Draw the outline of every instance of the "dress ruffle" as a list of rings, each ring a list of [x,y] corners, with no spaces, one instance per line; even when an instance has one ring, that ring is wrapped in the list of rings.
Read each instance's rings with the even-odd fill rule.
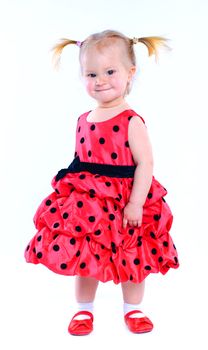
[[[55,176],[51,183],[54,191],[44,199],[38,208],[34,217],[34,222],[37,232],[30,242],[25,251],[26,261],[36,264],[41,263],[56,273],[64,275],[93,277],[103,282],[112,281],[116,284],[130,280],[135,283],[143,281],[149,273],[160,273],[164,274],[171,268],[178,268],[177,252],[169,232],[173,219],[171,211],[164,198],[168,191],[153,177],[152,184],[143,209],[143,221],[141,227],[132,227],[128,225],[125,230],[122,226],[123,209],[128,202],[133,182],[133,178],[115,178],[91,173],[85,170],[79,173],[68,173],[57,182]]]

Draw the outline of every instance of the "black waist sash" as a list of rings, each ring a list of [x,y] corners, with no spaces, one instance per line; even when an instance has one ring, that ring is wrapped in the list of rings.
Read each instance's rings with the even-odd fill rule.
[[[131,166],[125,165],[113,165],[96,163],[84,162],[80,161],[80,159],[78,155],[67,168],[61,169],[57,174],[55,180],[57,181],[64,177],[67,173],[74,173],[84,171],[88,171],[93,174],[97,174],[111,177],[126,178],[133,178],[136,167],[136,165]]]

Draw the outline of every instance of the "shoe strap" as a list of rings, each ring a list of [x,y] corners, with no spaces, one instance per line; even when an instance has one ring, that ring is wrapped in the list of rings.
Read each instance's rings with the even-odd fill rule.
[[[94,318],[92,313],[88,311],[82,310],[84,311],[80,311],[75,314],[72,318],[73,320],[76,316],[81,315],[86,315],[90,317],[92,321],[92,323]]]
[[[143,313],[139,310],[131,310],[133,311],[129,311],[129,312],[125,314],[125,319],[126,319],[130,316],[137,313]],[[146,317],[145,315],[144,317]]]

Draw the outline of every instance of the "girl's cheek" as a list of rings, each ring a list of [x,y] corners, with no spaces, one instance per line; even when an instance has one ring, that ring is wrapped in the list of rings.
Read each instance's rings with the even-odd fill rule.
[[[85,83],[85,87],[87,91],[88,93],[89,91],[89,93],[93,91],[93,85],[94,85],[92,81],[90,81],[86,80]]]

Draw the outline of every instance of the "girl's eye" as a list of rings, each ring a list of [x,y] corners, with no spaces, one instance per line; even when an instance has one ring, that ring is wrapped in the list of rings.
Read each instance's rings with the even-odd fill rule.
[[[115,71],[112,69],[110,70],[109,71],[108,69],[107,74],[110,75],[114,74]]]
[[[86,76],[93,78],[97,77],[96,76],[96,74],[94,73],[90,73]]]

